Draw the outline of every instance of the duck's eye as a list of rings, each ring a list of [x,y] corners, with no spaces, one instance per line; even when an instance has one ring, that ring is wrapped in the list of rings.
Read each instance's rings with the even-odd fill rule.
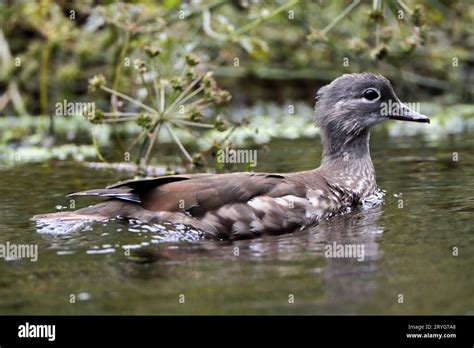
[[[363,98],[367,99],[368,100],[374,100],[378,98],[379,98],[379,92],[376,90],[372,88],[367,88],[363,93]]]

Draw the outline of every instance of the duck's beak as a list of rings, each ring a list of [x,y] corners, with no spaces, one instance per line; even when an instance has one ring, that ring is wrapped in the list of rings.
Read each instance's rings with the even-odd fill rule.
[[[430,123],[430,120],[427,116],[417,112],[401,102],[397,100],[397,102],[392,104],[392,106],[388,111],[388,118],[397,120],[417,122],[426,123]]]

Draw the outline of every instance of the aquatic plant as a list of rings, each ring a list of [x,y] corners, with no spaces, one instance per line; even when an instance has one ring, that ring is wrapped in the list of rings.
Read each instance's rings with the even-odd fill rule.
[[[190,52],[178,53],[172,69],[168,70],[162,69],[165,64],[159,64],[160,44],[155,42],[153,46],[145,46],[144,50],[148,57],[144,59],[134,59],[133,64],[140,83],[137,93],[142,95],[133,97],[107,86],[103,75],[97,75],[89,80],[91,90],[99,89],[133,105],[137,110],[132,112],[122,111],[116,106],[109,112],[98,110],[92,115],[87,116],[91,123],[115,123],[133,121],[142,128],[141,134],[132,141],[132,146],[139,144],[139,151],[137,159],[137,164],[147,165],[152,151],[157,139],[162,131],[167,131],[187,161],[191,164],[195,164],[196,160],[186,149],[175,132],[175,126],[193,133],[193,128],[202,128],[206,129],[215,128],[220,131],[225,131],[228,127],[226,121],[219,115],[213,118],[210,107],[227,102],[231,97],[227,91],[219,88],[210,71],[205,71],[200,67],[201,61],[197,55]],[[195,137],[200,137],[197,132]]]

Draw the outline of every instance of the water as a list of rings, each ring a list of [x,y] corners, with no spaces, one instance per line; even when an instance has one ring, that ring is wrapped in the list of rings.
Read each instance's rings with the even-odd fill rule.
[[[38,230],[29,219],[34,214],[56,211],[56,206],[67,207],[70,203],[65,193],[106,185],[126,178],[125,173],[87,169],[74,162],[56,162],[40,165],[26,165],[0,170],[0,243],[37,244],[39,255],[37,263],[26,259],[0,261],[0,314],[474,314],[474,233],[473,222],[474,200],[474,140],[470,134],[452,136],[435,142],[416,137],[390,138],[381,132],[375,132],[370,143],[379,186],[386,192],[383,205],[338,216],[315,227],[291,234],[234,242],[197,241],[197,234],[185,234],[182,226],[170,234],[168,225],[150,226],[116,220],[77,227],[74,231],[61,234]],[[295,171],[313,168],[322,151],[318,140],[282,140],[271,142],[268,151],[259,152],[258,171]],[[364,245],[364,260],[325,257],[325,248],[334,243],[342,245]],[[75,201],[82,207],[97,201],[87,198]],[[458,153],[459,161],[453,161],[453,152]],[[453,248],[457,248],[459,256],[453,256]]]

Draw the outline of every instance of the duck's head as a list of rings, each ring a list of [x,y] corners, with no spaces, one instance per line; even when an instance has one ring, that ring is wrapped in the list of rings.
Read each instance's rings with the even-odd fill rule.
[[[315,109],[317,124],[323,129],[341,136],[349,136],[360,134],[374,125],[389,119],[429,123],[429,118],[419,113],[401,102],[396,95],[389,81],[382,76],[370,73],[355,73],[353,74],[345,74],[320,89],[317,94],[317,101]]]
[[[410,108],[398,99],[389,81],[382,76],[370,73],[355,73],[353,74],[344,74],[319,90],[317,94],[317,101],[315,109],[315,115],[317,124],[321,129],[324,151],[323,155],[337,155],[343,152],[350,152],[356,154],[368,153],[368,141],[369,129],[374,125],[390,119],[429,123],[429,118]]]

